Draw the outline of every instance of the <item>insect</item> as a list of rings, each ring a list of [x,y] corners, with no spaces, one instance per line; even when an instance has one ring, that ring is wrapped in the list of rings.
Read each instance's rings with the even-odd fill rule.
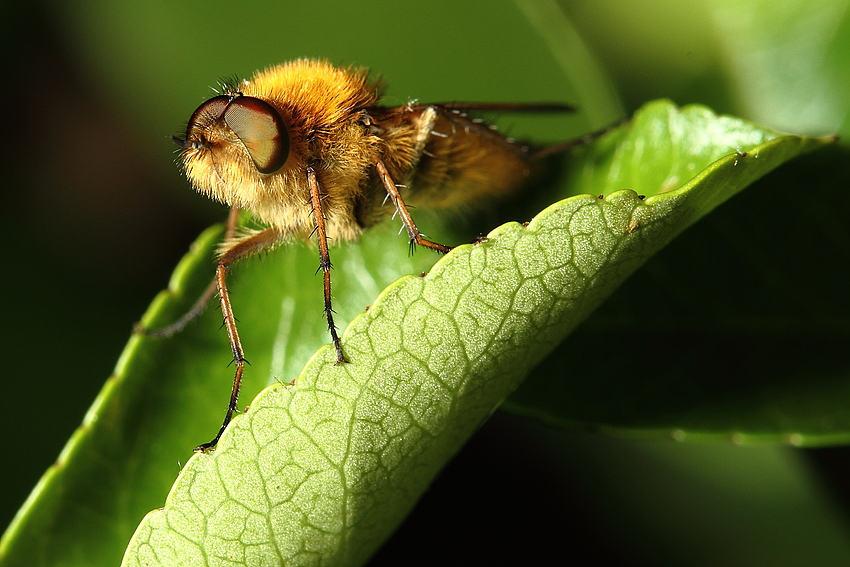
[[[363,69],[336,67],[326,62],[306,59],[275,66],[255,74],[251,79],[222,85],[220,93],[199,106],[191,116],[183,138],[173,138],[182,149],[183,169],[195,189],[232,207],[227,236],[219,251],[214,281],[207,294],[183,319],[168,329],[172,332],[198,313],[205,302],[217,291],[235,365],[235,376],[225,419],[215,439],[196,448],[202,452],[214,447],[233,416],[246,362],[227,288],[228,268],[238,261],[298,235],[316,236],[323,279],[325,316],[339,365],[347,361],[333,317],[328,240],[336,242],[358,238],[362,231],[397,213],[413,245],[444,253],[452,248],[425,238],[409,213],[413,206],[440,208],[462,205],[515,190],[527,180],[538,158],[581,142],[574,142],[536,152],[516,143],[466,114],[471,111],[567,112],[574,109],[566,104],[414,104],[397,107],[380,106],[382,87]],[[267,228],[236,236],[237,211],[246,209]]]

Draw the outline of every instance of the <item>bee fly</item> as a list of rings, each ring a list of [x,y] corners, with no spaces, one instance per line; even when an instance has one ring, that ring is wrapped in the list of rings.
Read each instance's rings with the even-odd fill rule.
[[[512,192],[528,178],[537,159],[586,141],[590,137],[537,151],[513,142],[482,122],[468,117],[468,111],[539,112],[564,112],[574,110],[566,104],[457,103],[413,104],[397,107],[379,106],[383,88],[362,69],[341,69],[322,61],[298,60],[257,72],[251,79],[225,86],[222,93],[201,104],[190,117],[184,138],[173,138],[182,148],[183,169],[195,189],[232,207],[226,237],[219,251],[214,281],[192,310],[170,327],[149,334],[171,334],[184,326],[217,291],[235,365],[234,382],[224,422],[215,439],[196,448],[202,452],[215,446],[234,413],[246,361],[226,285],[228,268],[236,262],[295,236],[316,235],[324,288],[324,312],[336,353],[336,364],[347,362],[333,318],[328,240],[355,240],[363,231],[397,212],[412,243],[445,254],[451,247],[429,240],[420,232],[409,211],[414,206],[442,208],[466,204]],[[267,228],[236,237],[238,210],[248,210]],[[394,207],[382,206],[388,196]]]

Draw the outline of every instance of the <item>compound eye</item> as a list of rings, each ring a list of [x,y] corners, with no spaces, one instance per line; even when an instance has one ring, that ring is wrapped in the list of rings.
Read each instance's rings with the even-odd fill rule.
[[[232,101],[232,97],[221,95],[208,100],[199,106],[192,115],[188,123],[186,135],[187,139],[191,139],[196,129],[204,129],[221,117],[228,105]]]
[[[231,100],[224,110],[224,120],[245,146],[259,172],[265,174],[270,174],[280,169],[288,158],[290,142],[289,131],[283,119],[274,107],[262,100],[251,97],[241,96]],[[209,104],[221,97],[216,97],[205,104]]]

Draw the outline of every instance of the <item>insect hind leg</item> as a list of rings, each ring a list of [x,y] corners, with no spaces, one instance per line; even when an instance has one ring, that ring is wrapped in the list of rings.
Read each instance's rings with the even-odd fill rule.
[[[394,181],[390,175],[383,161],[377,159],[375,166],[378,176],[391,199],[407,231],[412,246],[419,245],[432,250],[442,253],[446,253],[450,251],[452,247],[437,243],[427,239],[418,229]]]
[[[588,144],[627,122],[632,118],[630,117],[625,117],[605,127],[572,140],[534,150],[529,155],[529,160],[537,160],[544,159],[552,155],[564,152],[576,147]]]

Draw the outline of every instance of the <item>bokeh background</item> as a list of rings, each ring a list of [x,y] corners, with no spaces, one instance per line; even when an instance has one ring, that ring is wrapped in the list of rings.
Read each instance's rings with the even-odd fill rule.
[[[68,439],[113,368],[132,327],[197,234],[227,211],[192,192],[178,170],[171,140],[221,76],[237,75],[300,56],[368,66],[388,80],[388,103],[455,100],[492,101],[581,100],[582,112],[574,117],[509,119],[506,125],[514,135],[544,142],[561,140],[604,125],[655,98],[668,97],[680,104],[695,102],[771,127],[801,134],[850,133],[850,6],[839,0],[817,3],[654,0],[629,4],[617,1],[343,1],[282,2],[38,1],[0,4],[5,74],[2,161],[4,202],[3,323],[4,480],[0,494],[0,526],[5,526]],[[408,521],[373,561],[374,565],[560,564],[582,556],[623,565],[704,564],[845,564],[850,560],[846,501],[850,488],[835,480],[850,468],[845,449],[800,450],[622,440],[564,432],[498,413],[447,469]],[[798,175],[836,163],[835,156],[797,161],[782,176]],[[834,184],[847,184],[846,161]]]

